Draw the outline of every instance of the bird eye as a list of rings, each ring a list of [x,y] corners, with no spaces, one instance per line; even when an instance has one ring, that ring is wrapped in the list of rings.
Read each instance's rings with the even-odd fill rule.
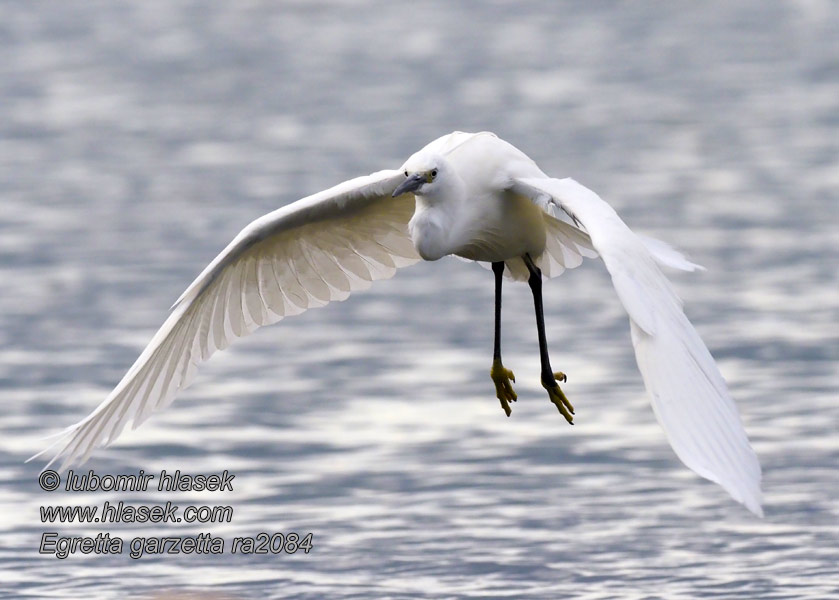
[[[406,170],[405,169],[404,173],[407,178],[409,175],[408,171]]]
[[[433,169],[431,172],[431,177],[432,179],[436,178],[437,174],[437,169]]]

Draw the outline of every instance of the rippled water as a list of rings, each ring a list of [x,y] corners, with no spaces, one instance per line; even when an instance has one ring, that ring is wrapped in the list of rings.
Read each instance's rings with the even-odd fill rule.
[[[818,598],[839,597],[839,299],[839,167],[839,21],[835,3],[815,0],[795,3],[512,3],[246,2],[0,2],[0,330],[0,379],[4,408],[0,423],[0,591],[8,598],[228,597],[233,598]],[[546,285],[546,308],[554,365],[570,374],[566,389],[578,409],[578,425],[567,427],[541,391],[529,292],[524,285],[505,288],[504,357],[519,377],[513,418],[504,418],[487,375],[491,355],[492,278],[483,268],[453,260],[418,265],[358,296],[262,330],[212,360],[172,408],[98,453],[85,465],[98,473],[235,472],[233,493],[43,493],[36,483],[41,464],[21,462],[43,446],[39,438],[82,417],[106,395],[165,317],[166,309],[197,273],[247,221],[293,199],[356,175],[399,164],[419,146],[451,129],[495,131],[530,154],[549,174],[573,176],[608,198],[635,229],[678,243],[709,272],[672,276],[694,320],[730,383],[765,471],[766,519],[755,519],[719,489],[680,466],[653,420],[631,352],[627,324],[602,265],[592,262]],[[105,502],[229,504],[236,513],[231,523],[207,525],[63,525],[63,535],[180,536],[205,532],[228,539],[277,531],[314,532],[314,550],[289,556],[72,556],[62,561],[36,553],[43,530],[37,507],[47,503],[101,504]]]

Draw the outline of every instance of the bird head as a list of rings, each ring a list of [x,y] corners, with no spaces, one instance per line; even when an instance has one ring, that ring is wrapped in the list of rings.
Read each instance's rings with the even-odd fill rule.
[[[433,195],[439,190],[447,170],[447,164],[444,158],[438,155],[413,155],[401,168],[406,179],[393,191],[393,197],[408,193],[425,196]]]

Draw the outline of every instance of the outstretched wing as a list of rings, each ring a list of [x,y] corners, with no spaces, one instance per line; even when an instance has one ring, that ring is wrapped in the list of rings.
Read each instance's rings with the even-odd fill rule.
[[[259,327],[335,300],[344,300],[353,291],[368,287],[372,281],[391,277],[397,269],[419,261],[406,227],[414,209],[413,195],[390,196],[404,177],[399,171],[383,171],[354,179],[279,209],[252,222],[210,263],[176,302],[170,315],[114,390],[89,416],[62,432],[56,442],[37,456],[61,444],[50,463],[64,455],[63,469],[77,460],[84,462],[95,447],[112,442],[130,421],[137,428],[152,412],[170,405],[177,392],[189,385],[198,365],[220,349],[226,348],[234,338],[245,336]]]
[[[750,445],[735,404],[729,394],[726,384],[706,346],[682,310],[682,303],[655,261],[685,269],[691,265],[670,248],[641,238],[632,232],[611,207],[595,193],[571,179],[527,178],[514,181],[512,191],[531,198],[537,204],[553,203],[584,226],[610,274],[615,289],[630,318],[632,338],[638,365],[651,398],[654,411],[672,447],[683,463],[701,476],[719,484],[756,515],[762,516],[761,499],[761,468],[757,457]]]

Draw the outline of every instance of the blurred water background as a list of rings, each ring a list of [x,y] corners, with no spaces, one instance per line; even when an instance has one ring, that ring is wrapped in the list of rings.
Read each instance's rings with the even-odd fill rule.
[[[148,1],[0,2],[0,386],[3,408],[0,420],[0,594],[4,598],[226,597],[231,598],[839,598],[839,282],[839,61],[839,11],[833,1],[672,3],[552,2],[184,2]],[[636,230],[674,242],[709,271],[671,275],[692,319],[721,365],[764,468],[766,519],[755,519],[717,487],[692,475],[675,458],[653,418],[631,350],[627,323],[602,265],[593,261],[546,284],[546,315],[554,365],[570,374],[565,389],[578,409],[577,426],[567,427],[539,386],[536,336],[527,286],[505,287],[504,360],[516,372],[519,397],[511,419],[503,417],[491,381],[492,273],[455,259],[417,265],[361,294],[264,329],[214,358],[174,405],[85,464],[100,473],[235,472],[233,493],[43,493],[36,483],[42,462],[22,463],[44,444],[39,438],[82,418],[107,395],[166,316],[167,308],[205,264],[250,220],[294,199],[357,175],[396,166],[426,142],[453,129],[494,131],[530,154],[549,174],[574,177],[603,195]],[[187,535],[208,532],[226,539],[277,531],[314,532],[313,552],[288,556],[71,556],[64,560],[38,554],[41,504],[101,505],[104,500],[151,504],[174,502],[234,506],[232,523],[205,525],[62,525],[63,535]]]

